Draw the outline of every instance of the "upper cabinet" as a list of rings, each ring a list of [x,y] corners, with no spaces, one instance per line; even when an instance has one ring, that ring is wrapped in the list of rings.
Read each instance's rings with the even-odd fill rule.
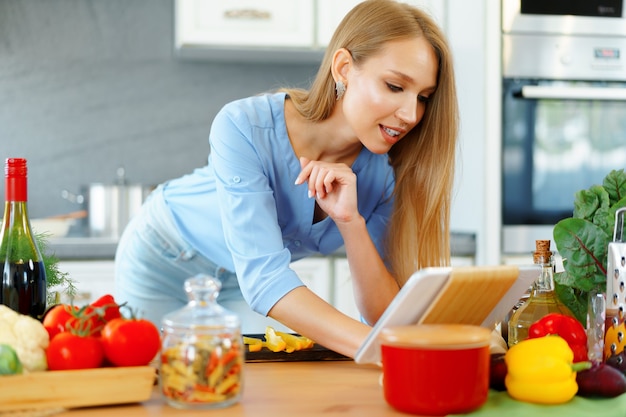
[[[361,0],[265,0],[261,2],[257,0],[231,0],[223,2],[217,2],[202,0],[175,0],[175,47],[178,54],[183,57],[215,59],[223,60],[266,61],[319,62],[324,51],[336,27],[348,11]],[[403,0],[408,3],[421,6],[428,10],[441,25],[444,21],[444,0]]]
[[[232,0],[221,2],[202,0],[175,0],[175,48],[182,57],[191,57],[220,59],[249,60],[285,59],[294,54],[289,60],[299,60],[304,59],[315,43],[315,2],[311,0],[266,0],[261,2],[256,0]]]
[[[314,43],[314,19],[314,2],[310,0],[268,0],[261,2],[253,0],[233,0],[222,2],[199,0],[176,0],[176,47],[213,45],[223,47],[245,46],[252,47],[308,47]]]

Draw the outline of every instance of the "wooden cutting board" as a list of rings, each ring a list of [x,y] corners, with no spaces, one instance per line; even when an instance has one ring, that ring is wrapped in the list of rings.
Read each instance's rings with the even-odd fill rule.
[[[0,376],[0,414],[6,411],[44,409],[61,409],[90,406],[96,406],[140,402],[149,399],[156,381],[156,368],[149,366],[138,367],[114,367],[80,370],[35,372],[19,375]]]
[[[516,281],[519,272],[517,267],[505,268],[501,267],[485,268],[461,267],[453,268],[449,278],[443,288],[422,317],[420,324],[443,324],[450,323],[480,325]]]

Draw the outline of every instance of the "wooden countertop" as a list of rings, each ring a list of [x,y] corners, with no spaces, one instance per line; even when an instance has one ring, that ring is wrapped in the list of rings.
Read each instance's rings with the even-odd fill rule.
[[[109,417],[113,415],[122,415],[126,417],[193,416],[206,416],[213,412],[221,417],[238,416],[271,417],[320,415],[329,416],[406,416],[387,405],[379,382],[381,368],[371,365],[358,365],[351,361],[317,361],[315,362],[270,362],[246,363],[244,370],[244,390],[240,401],[237,405],[213,411],[201,410],[178,410],[167,405],[156,387],[153,393],[151,399],[142,403],[126,405],[86,408],[69,410],[55,415],[61,417]]]

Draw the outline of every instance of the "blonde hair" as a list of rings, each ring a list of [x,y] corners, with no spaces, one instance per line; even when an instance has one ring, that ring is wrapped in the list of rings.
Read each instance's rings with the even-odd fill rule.
[[[401,286],[416,269],[424,267],[450,265],[450,247],[449,230],[451,198],[453,185],[458,124],[458,109],[451,53],[444,35],[429,15],[415,7],[392,0],[367,0],[357,5],[346,15],[337,28],[329,44],[318,72],[309,90],[295,89],[284,89],[290,96],[296,109],[310,121],[323,121],[332,114],[336,101],[331,66],[334,52],[342,47],[348,50],[357,66],[382,49],[388,41],[414,37],[423,37],[431,44],[439,63],[436,92],[431,95],[421,122],[402,140],[393,146],[388,154],[395,174],[394,207],[386,238],[386,261]]]

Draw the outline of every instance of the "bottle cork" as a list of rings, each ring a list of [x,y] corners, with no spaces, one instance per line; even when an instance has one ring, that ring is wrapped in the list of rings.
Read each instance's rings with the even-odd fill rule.
[[[551,240],[536,240],[536,249],[533,255],[533,259],[535,263],[544,263],[548,261],[552,255],[552,253],[550,250]]]

